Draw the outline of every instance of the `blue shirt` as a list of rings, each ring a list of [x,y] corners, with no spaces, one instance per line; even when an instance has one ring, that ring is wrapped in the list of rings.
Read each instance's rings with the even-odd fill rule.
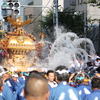
[[[5,84],[8,86],[9,86],[9,87],[12,91],[13,93],[17,91],[21,86],[21,83],[19,81],[15,82],[10,78],[11,79],[6,80]]]
[[[3,97],[2,91],[0,94],[0,100],[4,100]]]
[[[25,80],[21,77],[18,77],[18,79],[21,85],[25,84]]]
[[[4,100],[15,100],[15,96],[12,91],[10,87],[6,84],[5,86],[4,84],[4,88],[2,92],[2,96]]]
[[[92,93],[88,95],[85,96],[84,100],[100,100],[100,90],[99,89],[95,89],[97,90],[92,91]]]
[[[79,97],[78,91],[74,88],[68,85],[67,82],[64,81],[62,82],[56,87],[51,89],[50,93],[49,100],[81,100],[80,95]]]
[[[17,100],[25,100],[23,90],[25,86],[26,85],[22,85],[17,92]]]
[[[84,97],[88,94],[90,94],[92,90],[90,86],[82,84],[79,85],[75,87],[78,91],[80,96],[81,96],[81,99],[84,100]]]

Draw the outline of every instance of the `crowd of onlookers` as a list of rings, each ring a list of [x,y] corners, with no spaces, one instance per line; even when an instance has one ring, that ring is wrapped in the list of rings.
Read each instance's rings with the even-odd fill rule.
[[[4,68],[4,72],[0,72],[3,74],[0,74],[0,100],[100,100],[100,58],[98,57],[93,61],[87,62],[87,67],[81,70],[75,70],[72,72],[65,66],[61,65],[56,67],[55,70],[49,70],[46,72],[30,71],[32,72],[11,72],[5,69]]]

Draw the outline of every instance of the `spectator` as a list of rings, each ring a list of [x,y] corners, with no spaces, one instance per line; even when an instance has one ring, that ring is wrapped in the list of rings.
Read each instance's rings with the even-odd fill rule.
[[[97,78],[93,77],[91,82],[92,86],[92,90],[94,90],[90,93],[92,94],[86,95],[87,96],[83,99],[86,100],[100,100],[100,78]]]
[[[16,94],[17,97],[15,98],[18,100],[25,100],[24,95],[24,89],[25,85],[22,85],[18,90]]]
[[[88,85],[89,79],[88,75],[84,73],[80,72],[82,73],[77,74],[76,77],[75,76],[77,86],[75,88],[78,90],[79,94],[80,95],[82,100],[84,100],[84,97],[88,94],[90,94],[92,90],[91,89],[90,85]]]
[[[58,84],[58,86],[54,88],[51,89],[50,94],[49,100],[81,100],[80,95],[79,97],[78,91],[74,88],[70,86],[69,86],[67,82],[69,77],[68,70],[65,66],[58,66],[55,71],[56,71],[56,81]]]
[[[97,73],[96,72],[94,76],[100,78],[100,66],[96,69]]]
[[[24,96],[24,92],[25,84],[23,84],[19,89],[16,94],[17,96],[17,100],[25,100]],[[30,75],[33,73],[40,73],[36,71],[32,71],[31,70]],[[26,78],[28,77],[27,75]]]
[[[25,84],[25,77],[23,76],[23,72],[18,72],[18,79],[21,84],[21,85]]]
[[[2,92],[4,88],[3,84],[2,77],[0,77],[0,100],[3,100],[3,96]]]
[[[89,68],[88,69],[88,74],[90,78],[95,74],[95,70],[94,70],[93,66]]]
[[[9,71],[5,71],[4,73],[3,71],[3,75],[2,78],[4,82],[4,83],[8,83],[9,80],[11,76],[10,75],[8,72]]]
[[[100,66],[100,58],[97,58],[95,62],[95,66],[98,67]]]
[[[21,84],[18,79],[18,75],[15,73],[13,74],[12,75],[10,82],[12,86],[13,92],[13,93],[17,91],[21,86]]]
[[[25,88],[25,96],[26,100],[48,100],[49,95],[48,82],[46,78],[41,75],[41,74],[37,72],[37,73],[32,72],[28,78],[26,79]]]
[[[3,98],[5,100],[15,100],[15,95],[13,94],[12,87],[10,81],[10,76],[8,72],[5,72],[3,75],[2,79],[5,84],[4,83],[4,88],[2,92]]]
[[[73,73],[69,73],[70,77],[69,75],[69,81],[68,81],[70,86],[75,87],[76,85],[75,81],[75,77],[77,73],[75,72]]]
[[[54,81],[55,77],[55,74],[53,70],[48,70],[47,74],[48,84],[49,84],[51,88],[57,87],[57,83]]]

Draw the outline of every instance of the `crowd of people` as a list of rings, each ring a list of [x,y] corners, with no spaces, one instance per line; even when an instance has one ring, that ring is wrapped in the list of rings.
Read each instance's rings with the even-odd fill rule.
[[[87,67],[84,68],[84,70],[74,70],[72,73],[66,66],[60,65],[55,68],[55,70],[49,70],[46,72],[40,72],[33,70],[35,71],[27,72],[14,72],[12,73],[5,69],[5,71],[0,74],[0,100],[100,100],[100,58],[96,58],[96,59],[93,63],[92,61],[88,62],[87,63]]]

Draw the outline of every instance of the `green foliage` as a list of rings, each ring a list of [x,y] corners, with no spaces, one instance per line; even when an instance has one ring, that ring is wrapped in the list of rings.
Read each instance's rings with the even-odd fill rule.
[[[45,20],[40,20],[41,26],[44,31],[42,32],[46,33],[46,35],[50,38],[52,39],[50,40],[54,40],[54,38],[53,34],[52,34],[54,30],[53,23],[53,10],[49,10],[47,13],[47,14],[43,19]]]
[[[63,12],[60,12],[59,15],[59,24],[63,26],[69,31],[71,31],[77,33],[78,36],[82,35],[84,32],[84,28],[83,15],[84,14],[80,13],[74,14],[76,13],[68,9],[64,9],[66,10],[63,10]],[[60,16],[60,14],[61,14],[61,15]]]
[[[89,0],[89,3],[96,3],[96,0]]]
[[[64,9],[63,11],[59,11],[58,13],[59,17],[58,15],[59,22],[58,20],[59,23],[59,26],[64,26],[67,31],[75,32],[78,36],[82,36],[84,33],[84,22],[83,13],[82,12],[80,13],[75,14],[75,12],[69,9]],[[48,11],[47,15],[43,18],[45,19],[39,22],[41,22],[41,26],[44,31],[48,37],[51,37],[49,38],[54,39],[53,30],[54,32],[54,26],[53,19],[54,13],[53,15],[53,10],[49,10],[51,11]]]
[[[2,32],[0,32],[0,41],[2,38]]]

